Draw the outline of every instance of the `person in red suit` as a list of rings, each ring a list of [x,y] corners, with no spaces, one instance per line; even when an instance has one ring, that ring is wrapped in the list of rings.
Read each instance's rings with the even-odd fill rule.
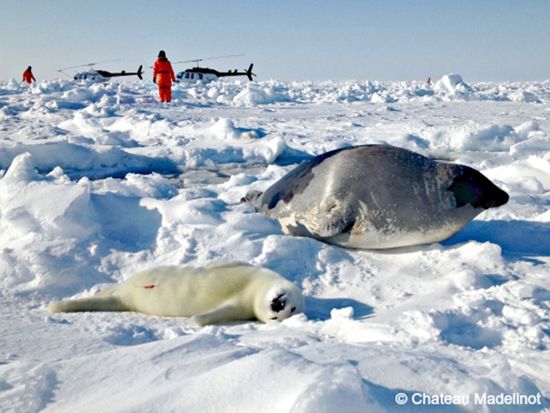
[[[159,97],[161,102],[171,102],[171,88],[172,84],[175,80],[175,75],[172,67],[170,61],[166,57],[165,51],[161,50],[158,55],[158,58],[154,64],[153,69],[153,81],[157,84],[159,92]]]
[[[23,81],[24,81],[29,84],[30,84],[34,81],[36,81],[36,80],[32,72],[32,68],[30,65],[23,73]]]

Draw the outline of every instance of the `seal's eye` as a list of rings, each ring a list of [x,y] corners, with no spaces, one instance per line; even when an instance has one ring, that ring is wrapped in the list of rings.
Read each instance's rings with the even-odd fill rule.
[[[286,301],[284,297],[284,294],[280,294],[272,300],[270,306],[272,311],[274,312],[278,312],[282,311],[285,307],[286,305]]]
[[[291,308],[290,313],[294,313],[296,309],[296,307],[295,306]]]

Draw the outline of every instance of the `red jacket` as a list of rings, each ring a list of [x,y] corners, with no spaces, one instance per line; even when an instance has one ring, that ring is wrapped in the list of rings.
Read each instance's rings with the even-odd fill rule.
[[[170,63],[167,59],[161,60],[162,59],[157,59],[154,65],[153,70],[153,75],[156,82],[158,86],[171,86],[172,82],[176,80],[174,72]]]
[[[32,81],[36,81],[36,80],[33,75],[31,70],[28,69],[23,72],[23,80],[31,85]]]

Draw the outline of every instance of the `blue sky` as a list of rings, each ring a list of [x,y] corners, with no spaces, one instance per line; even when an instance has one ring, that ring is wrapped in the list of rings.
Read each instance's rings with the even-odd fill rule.
[[[242,68],[254,61],[258,79],[304,80],[349,79],[392,80],[436,79],[449,72],[460,73],[466,81],[489,80],[550,80],[550,1],[544,0],[462,0],[418,0],[414,1],[380,0],[197,0],[193,1],[157,0],[153,1],[101,0],[0,0],[0,79],[19,78],[25,67],[32,64],[37,79],[50,79],[60,76],[56,69],[89,62],[116,59],[121,61],[104,64],[100,68],[135,70],[139,64],[151,65],[160,49],[165,49],[171,61],[241,53],[245,56],[204,62],[220,70]],[[187,65],[179,65],[174,69],[183,70]]]

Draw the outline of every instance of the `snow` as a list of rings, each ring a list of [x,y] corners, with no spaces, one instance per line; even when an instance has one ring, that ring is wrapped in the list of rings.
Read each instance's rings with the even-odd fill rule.
[[[462,97],[467,98],[471,95],[472,89],[467,83],[465,83],[461,76],[458,74],[451,73],[444,76],[440,79],[434,84],[434,91],[439,94],[449,97]]]
[[[539,411],[550,407],[549,303],[550,294],[550,82],[472,83],[450,73],[434,83],[357,81],[335,82],[226,81],[176,85],[172,105],[157,103],[154,84],[136,83],[81,84],[59,80],[43,81],[27,88],[14,80],[0,83],[0,299],[3,309],[0,319],[0,412],[74,411],[91,412],[256,412]],[[386,143],[475,167],[512,195],[507,205],[484,212],[455,237],[440,244],[376,252],[341,249],[312,239],[285,236],[276,222],[265,217],[239,201],[249,190],[266,188],[303,160],[332,149],[367,143]],[[46,307],[51,300],[90,294],[148,267],[159,265],[203,265],[222,260],[237,260],[273,269],[301,287],[306,297],[306,311],[279,324],[242,323],[196,328],[186,320],[113,313],[47,314]],[[474,404],[474,395],[541,395],[539,405]],[[466,405],[413,405],[414,394],[471,396]],[[410,400],[404,407],[394,401],[399,392]]]

